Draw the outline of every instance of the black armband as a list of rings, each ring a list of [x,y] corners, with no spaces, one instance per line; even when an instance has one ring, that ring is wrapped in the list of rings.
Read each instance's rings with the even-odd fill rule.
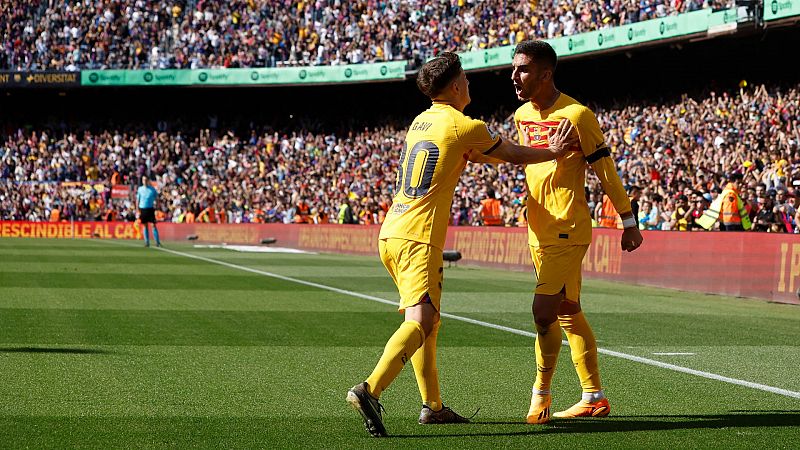
[[[592,164],[597,161],[604,157],[611,157],[610,151],[608,147],[602,147],[594,152],[590,155],[586,156],[586,159],[588,163]]]
[[[481,154],[485,155],[488,155],[498,148],[502,142],[502,138],[499,138],[497,142],[490,148]]]

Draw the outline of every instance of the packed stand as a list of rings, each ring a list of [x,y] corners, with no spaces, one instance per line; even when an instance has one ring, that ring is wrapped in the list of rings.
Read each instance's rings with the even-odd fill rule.
[[[254,130],[242,137],[230,131],[143,131],[143,126],[97,132],[81,130],[65,132],[18,130],[0,137],[0,219],[31,220],[134,220],[136,210],[130,198],[113,199],[112,186],[130,186],[132,193],[143,175],[152,175],[161,194],[160,219],[175,222],[381,223],[390,205],[395,186],[395,174],[405,131],[401,123],[341,135],[305,130],[290,131]],[[800,91],[797,86],[767,90],[764,86],[733,93],[711,94],[699,101],[688,97],[661,105],[640,105],[596,110],[625,186],[640,206],[638,216],[642,230],[699,230],[696,221],[731,180],[741,179],[739,190],[757,231],[797,232],[800,187]],[[493,194],[501,201],[502,225],[524,227],[526,191],[523,166],[469,164],[456,190],[452,212],[453,225],[482,225],[481,203]],[[603,189],[588,169],[586,195],[596,220]],[[490,125],[508,139],[514,139],[516,131],[507,111],[489,119]]]
[[[237,0],[226,2],[202,0],[92,0],[76,1],[36,0],[27,2],[4,2],[0,8],[0,37],[4,47],[0,57],[0,70],[157,69],[179,69],[327,65],[404,60],[417,64],[442,51],[468,51],[514,44],[526,39],[559,37],[706,8],[722,9],[734,6],[734,0],[608,0],[600,1],[566,0],[515,1],[497,0],[403,1],[279,0]]]

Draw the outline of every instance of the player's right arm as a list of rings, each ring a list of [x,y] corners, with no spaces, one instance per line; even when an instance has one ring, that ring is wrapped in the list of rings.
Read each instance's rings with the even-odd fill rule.
[[[520,145],[508,140],[501,139],[496,145],[481,153],[473,152],[468,159],[473,162],[480,162],[495,163],[508,162],[516,164],[534,164],[544,162],[558,158],[570,148],[578,143],[578,135],[575,131],[573,124],[568,120],[564,119],[560,123],[554,134],[548,138],[548,148],[542,149],[535,149],[525,145]],[[529,143],[528,136],[524,136],[525,144]]]

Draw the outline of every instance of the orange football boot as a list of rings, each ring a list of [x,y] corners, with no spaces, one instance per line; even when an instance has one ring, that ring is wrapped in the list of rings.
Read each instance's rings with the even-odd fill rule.
[[[607,398],[604,398],[595,402],[586,402],[582,400],[566,410],[554,413],[552,417],[559,418],[597,417],[606,417],[610,412],[610,405]]]
[[[552,400],[550,394],[543,395],[537,394],[533,394],[529,411],[527,414],[526,421],[529,424],[544,424],[550,422],[551,410],[551,404]]]

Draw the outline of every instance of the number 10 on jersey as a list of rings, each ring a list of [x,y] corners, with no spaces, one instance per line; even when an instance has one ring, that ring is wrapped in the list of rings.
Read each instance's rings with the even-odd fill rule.
[[[400,163],[398,171],[398,183],[397,188],[398,192],[402,191],[407,198],[414,199],[419,198],[427,194],[431,186],[435,169],[439,158],[440,153],[439,149],[433,142],[427,141],[419,141],[409,150],[405,147],[400,156]]]

